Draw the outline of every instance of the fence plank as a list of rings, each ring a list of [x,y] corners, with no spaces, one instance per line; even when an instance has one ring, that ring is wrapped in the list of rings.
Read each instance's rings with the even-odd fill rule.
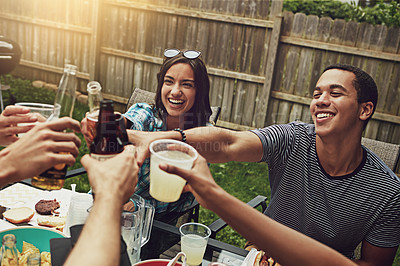
[[[261,127],[265,124],[266,116],[266,112],[268,109],[268,104],[271,90],[272,86],[272,78],[274,74],[274,69],[276,57],[276,54],[278,50],[279,38],[282,22],[282,17],[276,17],[273,30],[271,46],[266,68],[266,79],[263,87],[257,98],[259,99],[256,103],[255,112],[257,115],[257,119],[253,119],[252,126]]]
[[[221,107],[221,120],[230,121],[231,115],[231,109],[233,97],[234,90],[236,90],[236,86],[235,81],[230,79],[226,79],[224,84],[223,99]]]
[[[310,49],[306,48],[301,49],[300,57],[301,59],[298,66],[297,75],[297,79],[296,84],[293,92],[297,95],[306,96],[311,96],[308,89],[310,85],[309,84],[313,55],[314,51]],[[318,27],[318,20],[319,20],[317,16],[308,16],[306,21],[305,30],[305,38],[309,39],[313,39],[317,32]]]

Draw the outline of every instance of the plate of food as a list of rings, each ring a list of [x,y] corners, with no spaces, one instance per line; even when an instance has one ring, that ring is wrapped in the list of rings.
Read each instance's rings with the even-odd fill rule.
[[[17,227],[0,231],[0,238],[1,240],[5,234],[11,234],[15,235],[17,242],[17,249],[21,252],[23,245],[24,241],[29,243],[33,245],[41,251],[39,252],[45,251],[50,252],[50,239],[57,238],[65,238],[65,235],[60,232],[53,229],[48,229],[43,227],[29,226],[20,226]]]
[[[53,229],[48,229],[43,227],[27,226],[22,226],[0,231],[0,238],[3,239],[3,236],[7,234],[11,234],[15,236],[16,240],[16,245],[19,252],[19,265],[26,265],[27,257],[29,254],[38,252],[41,253],[41,257],[42,265],[51,265],[50,244],[50,239],[57,238],[65,238],[65,236],[60,232]]]

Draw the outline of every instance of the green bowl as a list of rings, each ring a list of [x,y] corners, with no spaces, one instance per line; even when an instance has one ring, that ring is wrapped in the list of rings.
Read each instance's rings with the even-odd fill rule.
[[[23,241],[30,243],[37,247],[41,252],[45,251],[50,252],[50,239],[57,238],[66,238],[63,234],[54,230],[41,227],[29,226],[21,226],[15,228],[4,230],[0,232],[0,238],[1,240],[5,234],[11,234],[15,235],[17,242],[17,247],[20,252],[22,252]]]

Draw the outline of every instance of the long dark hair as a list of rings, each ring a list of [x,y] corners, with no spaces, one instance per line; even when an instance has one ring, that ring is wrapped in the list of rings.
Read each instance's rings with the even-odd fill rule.
[[[212,113],[209,100],[210,83],[206,67],[204,63],[200,57],[193,59],[188,59],[180,53],[174,57],[166,59],[160,69],[160,71],[157,75],[158,85],[155,100],[155,106],[159,116],[165,124],[167,114],[166,110],[162,102],[161,91],[166,73],[174,64],[181,63],[190,65],[193,70],[194,74],[196,94],[194,104],[190,110],[185,113],[185,121],[183,129],[187,129],[200,126],[205,126],[208,121],[209,123],[209,118]]]

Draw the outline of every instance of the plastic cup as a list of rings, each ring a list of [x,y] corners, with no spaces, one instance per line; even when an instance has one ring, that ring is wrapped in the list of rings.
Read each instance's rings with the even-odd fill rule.
[[[152,142],[150,145],[150,150],[151,154],[150,159],[150,195],[157,200],[164,202],[173,202],[178,200],[186,183],[184,179],[179,176],[167,173],[163,171],[159,168],[159,164],[162,163],[170,164],[185,169],[191,169],[194,161],[197,159],[198,155],[197,151],[191,146],[185,143],[179,141],[167,139],[162,139]]]
[[[211,232],[210,228],[202,224],[198,223],[187,223],[180,226],[179,230],[181,234],[181,251],[185,253],[188,265],[198,265],[202,263],[203,258],[206,248],[209,236],[210,236]]]
[[[80,224],[84,224],[86,220],[89,215],[88,209],[92,208],[93,202],[93,196],[89,194],[81,193],[77,193],[73,195],[72,195],[68,211],[68,213],[66,221],[64,228],[64,234],[68,236],[70,235],[70,227]]]

